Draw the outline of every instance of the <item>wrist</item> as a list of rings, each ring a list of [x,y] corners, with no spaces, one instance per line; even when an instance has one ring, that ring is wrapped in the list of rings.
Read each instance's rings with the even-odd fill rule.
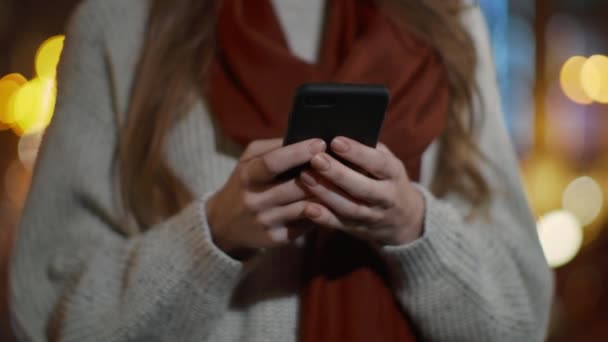
[[[217,201],[215,197],[217,195],[212,195],[207,201],[204,208],[213,244],[223,252],[235,260],[244,261],[251,258],[256,255],[259,251],[249,248],[241,247],[236,243],[227,238],[230,234],[224,234],[225,229],[221,229],[222,225],[218,223],[217,210]]]
[[[410,183],[408,187],[409,189],[406,196],[407,200],[405,202],[408,206],[405,223],[399,227],[399,231],[395,239],[394,245],[404,245],[412,242],[421,237],[424,229],[424,220],[426,211],[425,202],[423,194],[414,186]]]
[[[214,194],[206,201],[204,210],[205,210],[206,217],[213,243],[221,250],[228,254],[230,250],[235,248],[232,243],[226,240],[221,232],[220,225],[218,224],[216,206],[216,194]]]

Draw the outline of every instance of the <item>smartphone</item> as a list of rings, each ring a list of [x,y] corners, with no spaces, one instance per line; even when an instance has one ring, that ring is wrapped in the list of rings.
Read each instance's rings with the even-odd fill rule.
[[[296,91],[289,118],[288,127],[284,140],[284,146],[313,138],[321,138],[329,145],[336,136],[346,136],[368,146],[373,147],[377,145],[390,97],[388,89],[382,85],[366,84],[316,83],[302,84]],[[297,176],[308,165],[304,165],[289,171],[281,177],[289,179]],[[328,149],[329,154],[340,160],[332,151]]]

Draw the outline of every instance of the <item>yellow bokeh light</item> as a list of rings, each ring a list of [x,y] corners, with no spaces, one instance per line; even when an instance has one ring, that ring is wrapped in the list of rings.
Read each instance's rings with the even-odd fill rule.
[[[22,75],[18,73],[11,73],[13,74],[9,74],[1,78],[0,81],[8,80],[16,83],[20,86],[25,85],[23,84],[27,83],[27,79]]]
[[[582,225],[589,225],[598,217],[603,207],[603,195],[601,187],[593,178],[586,176],[573,180],[566,188],[562,197],[562,207],[576,216]]]
[[[537,224],[539,238],[547,261],[550,266],[555,268],[566,264],[572,260],[577,254],[582,246],[583,238],[583,231],[579,221],[573,214],[565,210],[558,210],[549,213],[540,218]]]
[[[570,180],[574,177],[565,161],[551,154],[545,153],[532,155],[529,159],[523,161],[523,173],[527,197],[534,210],[535,214],[540,216],[544,213],[557,209],[561,207],[561,198],[563,191]]]
[[[26,78],[17,73],[9,74],[0,79],[0,130],[12,128],[15,133],[21,136],[40,132],[46,129],[52,118],[56,100],[56,72],[63,48],[65,37],[61,35],[52,37],[43,42],[37,51],[35,65],[37,77],[28,82]]]
[[[64,43],[65,36],[54,36],[43,42],[37,52],[35,64],[37,75],[41,78],[46,78],[55,79],[56,75],[57,66],[59,62]]]
[[[588,97],[600,103],[608,103],[608,57],[601,55],[595,55],[588,58],[584,64],[581,71],[581,82],[583,89]]]
[[[573,101],[580,104],[590,104],[594,101],[587,94],[583,88],[581,75],[582,73],[583,66],[587,60],[584,56],[574,56],[567,60],[563,66],[560,73],[560,83],[563,91],[566,95],[569,98]]]
[[[9,105],[9,123],[12,123],[14,131],[18,134],[21,135],[39,132],[43,130],[47,127],[51,120],[55,104],[56,94],[56,88],[54,79],[43,79],[37,78],[30,81],[16,92],[13,96]]]
[[[10,100],[13,95],[19,88],[19,84],[11,80],[7,79],[2,79],[4,80],[0,80],[0,123],[7,125],[12,122],[10,118],[9,107]]]

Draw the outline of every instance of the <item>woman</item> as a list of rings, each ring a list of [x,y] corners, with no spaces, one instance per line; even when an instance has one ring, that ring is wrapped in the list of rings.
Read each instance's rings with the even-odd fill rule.
[[[477,8],[448,6],[443,0],[329,1],[263,0],[89,1],[80,6],[69,30],[61,66],[56,116],[45,136],[12,263],[11,300],[15,327],[22,339],[74,341],[404,341],[417,339],[444,341],[539,341],[544,338],[552,292],[551,274],[544,261],[518,177],[516,161],[504,129],[483,20]],[[327,143],[315,139],[281,148],[292,92],[298,84],[313,81],[384,83],[392,90],[392,100],[379,148],[368,148],[343,137]],[[293,181],[276,182],[277,174],[308,161],[312,167]],[[329,156],[329,148],[364,172],[356,172]],[[479,101],[474,101],[472,89],[479,89]]]

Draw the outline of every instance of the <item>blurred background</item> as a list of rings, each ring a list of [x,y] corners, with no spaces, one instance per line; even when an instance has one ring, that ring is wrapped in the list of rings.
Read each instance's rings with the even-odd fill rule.
[[[477,0],[486,15],[492,39],[505,117],[521,162],[521,169],[530,203],[538,221],[538,230],[547,260],[556,272],[557,288],[549,341],[608,341],[608,253],[608,155],[608,56],[608,0]],[[0,341],[11,341],[6,306],[6,265],[20,212],[26,195],[41,136],[52,115],[55,98],[55,72],[62,48],[65,22],[78,0],[0,0],[0,295]]]

